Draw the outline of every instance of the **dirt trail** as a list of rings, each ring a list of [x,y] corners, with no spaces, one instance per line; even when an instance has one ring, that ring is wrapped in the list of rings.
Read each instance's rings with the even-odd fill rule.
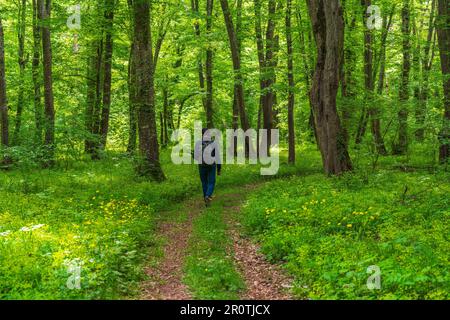
[[[159,225],[158,230],[160,236],[168,242],[164,246],[162,259],[156,267],[149,267],[145,270],[150,279],[144,283],[142,289],[143,293],[141,299],[146,300],[187,300],[192,298],[188,288],[182,281],[183,273],[183,268],[188,246],[188,242],[192,231],[192,225],[194,218],[203,210],[203,205],[199,200],[187,202],[183,207],[188,214],[187,220],[182,222],[176,221],[164,221]]]
[[[241,236],[240,226],[236,218],[240,211],[246,194],[257,187],[247,186],[239,193],[220,194],[216,197],[226,204],[223,206],[225,221],[229,227],[229,233],[233,243],[232,252],[237,267],[245,282],[247,290],[241,295],[242,299],[251,300],[255,299],[268,300],[284,300],[292,298],[288,291],[291,286],[291,281],[279,266],[269,263],[259,251],[258,246],[249,239]],[[182,300],[193,299],[189,289],[182,281],[183,277],[183,268],[187,252],[190,236],[192,232],[194,218],[204,210],[203,203],[197,199],[185,203],[182,208],[189,215],[185,221],[163,221],[159,224],[158,231],[161,237],[167,241],[163,250],[163,257],[156,267],[147,267],[146,272],[151,279],[143,283],[141,300]]]
[[[255,189],[255,186],[247,186],[244,191],[238,194],[229,194],[225,196],[228,203],[224,207],[225,217],[230,229],[230,233],[233,243],[234,256],[239,271],[244,279],[247,290],[241,295],[241,299],[246,300],[288,300],[293,299],[289,291],[292,281],[281,268],[281,266],[269,263],[259,251],[259,246],[246,237],[242,236],[241,227],[237,221],[236,217],[240,212],[246,194]]]

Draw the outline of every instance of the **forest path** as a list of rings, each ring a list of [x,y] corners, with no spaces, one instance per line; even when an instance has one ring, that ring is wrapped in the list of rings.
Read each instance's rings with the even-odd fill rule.
[[[279,300],[292,299],[289,290],[292,281],[279,266],[269,263],[259,251],[259,246],[243,235],[242,228],[239,222],[239,215],[247,195],[259,187],[259,183],[223,190],[219,190],[210,208],[205,208],[201,198],[186,201],[175,208],[161,215],[161,219],[158,223],[158,238],[163,242],[161,252],[152,252],[150,256],[160,256],[150,263],[145,270],[150,279],[142,284],[141,299],[150,300],[225,299],[244,299]]]

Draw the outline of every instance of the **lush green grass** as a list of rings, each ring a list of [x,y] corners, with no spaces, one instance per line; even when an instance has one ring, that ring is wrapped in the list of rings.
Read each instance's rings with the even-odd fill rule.
[[[223,212],[224,200],[220,198],[225,194],[222,190],[218,195],[216,200],[210,208],[204,210],[194,221],[194,227],[185,268],[186,274],[184,280],[191,290],[195,299],[238,299],[240,291],[244,289],[243,281],[235,268],[230,238],[227,233],[227,226],[224,220]],[[234,190],[226,190],[231,193]],[[238,188],[235,192],[239,192]]]
[[[154,220],[167,210],[193,195],[200,195],[201,189],[196,166],[177,166],[170,163],[169,153],[164,152],[162,162],[168,179],[160,185],[134,176],[133,163],[128,157],[115,154],[107,154],[104,160],[95,163],[89,160],[73,162],[60,161],[56,169],[46,170],[24,165],[11,171],[1,172],[0,177],[0,299],[64,299],[68,298],[83,299],[115,298],[133,295],[138,287],[137,283],[143,278],[142,266],[149,252],[158,252],[159,243],[154,236]],[[259,180],[259,166],[226,166],[218,182],[218,189]],[[71,275],[68,264],[72,261],[81,264],[81,290],[70,290],[65,284]],[[297,168],[282,168],[283,175],[293,173]],[[35,226],[33,231],[20,231]]]
[[[404,157],[380,158],[375,172],[371,171],[371,161],[363,150],[353,154],[357,168],[354,174],[328,179],[321,172],[320,158],[314,147],[299,145],[297,167],[286,166],[284,157],[277,180],[270,182],[273,177],[260,177],[258,166],[225,166],[216,190],[235,189],[245,184],[268,180],[268,185],[252,196],[245,210],[245,223],[249,232],[258,236],[267,255],[274,260],[286,260],[288,268],[297,278],[296,292],[300,296],[327,298],[396,298],[415,297],[431,298],[448,297],[448,220],[448,174],[428,164],[429,155],[424,152]],[[182,208],[182,201],[201,194],[196,166],[173,166],[166,151],[162,160],[168,181],[158,184],[133,176],[133,162],[127,157],[112,153],[101,161],[62,161],[55,170],[22,167],[0,174],[0,299],[92,299],[130,297],[137,293],[138,284],[143,278],[143,264],[149,261],[148,254],[158,254],[161,244],[154,235],[155,220],[174,208]],[[186,280],[198,298],[235,298],[242,287],[226,250],[229,241],[225,235],[219,198],[215,206],[194,220],[194,240],[186,266]],[[370,292],[365,288],[366,267],[372,264],[380,265],[382,273],[382,291]],[[68,264],[72,261],[82,263],[80,291],[70,289],[65,285],[70,275]],[[417,171],[405,173],[398,170]]]
[[[253,195],[247,204],[242,218],[248,232],[260,240],[264,253],[274,261],[286,261],[286,267],[295,277],[295,292],[297,296],[318,299],[407,299],[448,299],[450,290],[449,257],[450,213],[448,195],[450,191],[449,174],[443,171],[429,171],[436,169],[423,164],[421,157],[417,154],[415,162],[407,162],[403,159],[388,157],[382,159],[382,169],[374,172],[360,168],[355,173],[328,179],[321,174],[303,175],[269,183]],[[366,271],[371,264],[381,268],[381,290],[368,290],[366,283],[369,276]],[[405,173],[395,169],[400,166],[411,172]]]

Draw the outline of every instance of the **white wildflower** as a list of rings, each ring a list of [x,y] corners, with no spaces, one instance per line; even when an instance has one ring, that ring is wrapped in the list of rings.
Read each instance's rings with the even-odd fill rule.
[[[35,225],[31,227],[31,230],[35,230],[40,228],[46,225],[44,224],[37,224],[39,225]]]

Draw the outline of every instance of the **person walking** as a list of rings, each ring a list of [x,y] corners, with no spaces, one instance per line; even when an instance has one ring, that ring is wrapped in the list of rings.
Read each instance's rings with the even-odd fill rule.
[[[220,148],[217,142],[212,139],[210,130],[203,128],[202,131],[202,140],[196,142],[194,152],[194,157],[199,166],[199,174],[202,186],[204,200],[206,207],[210,206],[215,188],[216,180],[216,173],[219,177],[221,174],[221,165]]]

